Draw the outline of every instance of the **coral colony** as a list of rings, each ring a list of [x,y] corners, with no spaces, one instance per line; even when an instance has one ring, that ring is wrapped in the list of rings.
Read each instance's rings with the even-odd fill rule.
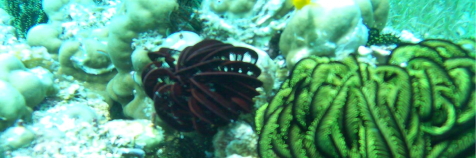
[[[72,157],[85,158],[155,157],[168,158],[303,158],[366,157],[370,158],[403,157],[475,157],[475,84],[475,1],[467,0],[456,1],[376,0],[40,0],[0,0],[0,158],[68,158]]]

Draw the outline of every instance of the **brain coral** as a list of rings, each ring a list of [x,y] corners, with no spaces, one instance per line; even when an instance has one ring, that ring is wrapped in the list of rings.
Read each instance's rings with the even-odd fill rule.
[[[373,67],[364,63],[360,63],[353,57],[349,57],[341,61],[333,61],[326,58],[306,58],[297,63],[290,75],[272,101],[257,111],[256,123],[259,136],[258,150],[261,157],[424,157],[461,157],[474,156],[475,138],[475,65],[474,52],[465,51],[459,46],[445,40],[426,40],[416,44],[402,45],[395,49],[386,63]]]

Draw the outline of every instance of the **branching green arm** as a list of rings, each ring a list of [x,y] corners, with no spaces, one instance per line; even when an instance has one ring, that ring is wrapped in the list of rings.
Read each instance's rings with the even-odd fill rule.
[[[257,125],[260,136],[259,143],[259,154],[263,157],[395,157],[457,157],[474,155],[474,146],[475,89],[475,59],[466,51],[459,46],[447,41],[439,40],[426,40],[419,44],[403,45],[394,50],[387,63],[373,67],[360,63],[353,57],[338,61],[315,57],[306,58],[299,62],[291,72],[290,78],[283,83],[281,89],[270,103],[257,111]]]
[[[30,28],[37,24],[42,23],[46,23],[48,20],[48,18],[42,9],[41,0],[5,0],[4,3],[4,8],[8,14],[9,13],[13,18],[12,24],[17,30],[17,37],[21,38],[25,38],[27,33]]]

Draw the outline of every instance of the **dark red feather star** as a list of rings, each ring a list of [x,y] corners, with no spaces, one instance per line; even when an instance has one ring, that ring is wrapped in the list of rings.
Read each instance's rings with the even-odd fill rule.
[[[262,82],[257,79],[262,71],[255,65],[258,59],[257,53],[250,49],[242,47],[236,47],[230,44],[226,44],[216,40],[205,40],[186,48],[181,52],[176,64],[171,55],[172,49],[162,48],[159,51],[148,53],[149,57],[153,62],[146,66],[142,74],[142,81],[147,95],[154,100],[155,109],[158,116],[172,127],[181,131],[191,131],[195,130],[202,134],[212,134],[216,132],[216,127],[222,126],[227,124],[231,121],[237,119],[240,113],[247,113],[251,111],[254,103],[252,99],[259,94],[255,88],[262,86]]]

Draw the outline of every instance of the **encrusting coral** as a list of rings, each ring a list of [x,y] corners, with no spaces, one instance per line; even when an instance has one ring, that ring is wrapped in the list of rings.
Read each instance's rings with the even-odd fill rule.
[[[266,51],[269,47],[270,39],[285,27],[287,19],[291,18],[293,6],[288,0],[207,0],[203,0],[199,12],[199,16],[203,23],[202,35],[206,38],[215,39],[224,41],[228,39],[232,39],[249,44]]]
[[[272,101],[257,111],[256,124],[259,137],[258,151],[261,157],[408,157],[458,157],[474,155],[475,139],[474,123],[475,111],[475,65],[474,52],[465,51],[460,46],[444,40],[426,40],[416,44],[410,44],[402,45],[396,48],[386,62],[375,67],[364,63],[359,63],[355,57],[351,56],[341,61],[336,61],[323,57],[313,57],[305,58],[296,64],[290,75]]]
[[[133,39],[138,37],[140,33],[146,32],[150,30],[155,30],[161,34],[159,35],[165,35],[170,22],[167,20],[171,12],[172,12],[176,9],[178,4],[175,0],[157,0],[153,1],[147,0],[123,0],[122,5],[124,10],[118,11],[118,13],[111,19],[109,27],[109,34],[107,42],[107,50],[111,60],[115,67],[118,73],[109,81],[106,90],[111,98],[121,105],[125,116],[128,117],[138,119],[145,119],[150,117],[150,114],[144,110],[150,107],[150,104],[146,103],[146,96],[141,88],[134,80],[134,72],[141,72],[134,69],[136,64],[151,61],[138,59],[131,57],[134,50],[131,46]]]
[[[35,134],[31,129],[24,126],[23,125],[23,121],[18,121],[17,126],[9,128],[6,131],[0,135],[0,138],[4,141],[0,142],[0,148],[5,148],[8,150],[12,150],[27,146],[35,139]],[[1,156],[1,151],[0,154]]]
[[[281,35],[279,42],[279,48],[286,59],[288,68],[292,68],[297,62],[303,58],[313,55],[333,57],[342,59],[355,50],[361,45],[365,44],[368,37],[367,28],[363,22],[362,11],[354,0],[340,0],[336,1],[326,0],[321,0],[312,3],[295,12],[286,25]]]
[[[75,41],[67,41],[62,44],[60,48],[59,53],[58,59],[61,66],[60,72],[73,76],[77,79],[91,82],[106,83],[116,74],[114,67],[110,59],[109,54],[105,52],[107,46],[103,44],[97,40],[91,39],[86,39],[81,42]]]

